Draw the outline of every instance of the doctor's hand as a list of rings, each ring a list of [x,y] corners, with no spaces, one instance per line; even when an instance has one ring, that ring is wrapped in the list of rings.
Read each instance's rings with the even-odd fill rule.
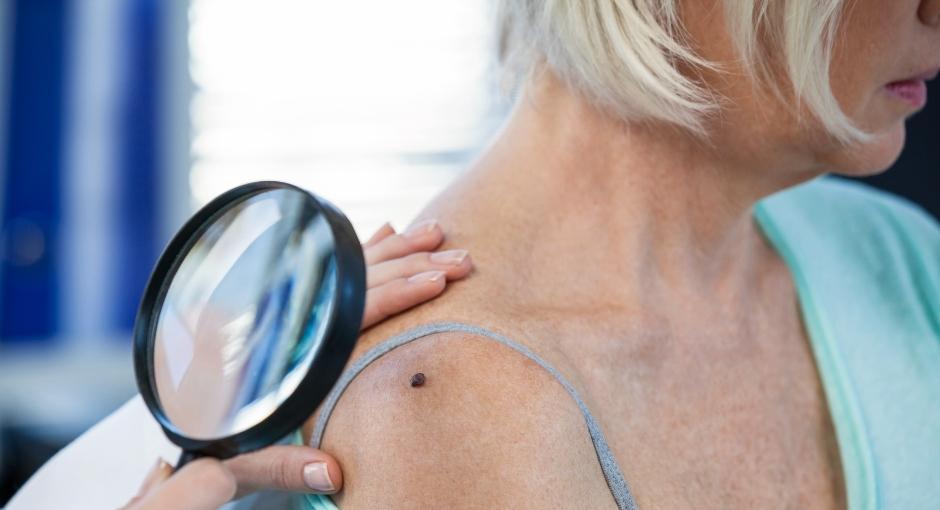
[[[363,246],[367,270],[367,285],[368,289],[362,330],[437,296],[443,292],[448,281],[461,279],[470,273],[472,266],[467,250],[457,249],[433,252],[444,241],[444,232],[434,220],[426,220],[414,224],[402,234],[397,234],[387,222]]]
[[[170,464],[160,460],[147,476],[137,494],[123,509],[128,510],[178,509],[183,510],[214,510],[231,500],[259,490],[281,490],[311,493],[331,494],[341,490],[343,481],[342,472],[336,459],[314,448],[295,445],[275,445],[223,461],[207,458],[193,460],[173,475]],[[449,281],[461,279],[471,272],[472,265],[466,250],[435,251],[443,242],[444,234],[440,226],[432,220],[417,223],[399,235],[387,222],[362,246],[367,267],[367,298],[361,331],[441,294]]]

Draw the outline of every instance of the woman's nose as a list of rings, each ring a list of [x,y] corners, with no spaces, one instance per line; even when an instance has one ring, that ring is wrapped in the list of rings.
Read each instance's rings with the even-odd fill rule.
[[[922,0],[918,10],[918,15],[922,23],[923,23],[931,27],[937,27],[940,23],[940,0]]]

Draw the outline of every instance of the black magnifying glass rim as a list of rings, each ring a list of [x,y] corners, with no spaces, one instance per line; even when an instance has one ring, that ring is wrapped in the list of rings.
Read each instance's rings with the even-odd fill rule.
[[[273,444],[298,429],[324,399],[340,376],[358,338],[365,304],[366,286],[366,269],[361,245],[352,225],[342,212],[330,203],[299,187],[279,181],[262,181],[242,185],[224,193],[196,212],[170,241],[158,261],[145,289],[134,326],[133,350],[136,379],[139,391],[146,405],[171,441],[183,449],[183,457],[210,456],[223,459]],[[294,391],[265,419],[245,430],[228,436],[210,439],[190,438],[177,429],[164,413],[159,403],[153,371],[153,348],[157,324],[164,300],[174,276],[193,245],[220,216],[251,197],[274,190],[291,190],[303,193],[325,218],[331,229],[335,249],[336,283],[332,309],[322,342],[304,376]],[[315,300],[311,300],[308,317],[312,317]]]

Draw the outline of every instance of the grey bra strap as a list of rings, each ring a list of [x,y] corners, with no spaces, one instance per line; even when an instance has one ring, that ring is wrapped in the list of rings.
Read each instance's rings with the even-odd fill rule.
[[[630,490],[603,435],[597,422],[575,389],[560,372],[525,346],[501,335],[476,326],[453,322],[439,322],[419,326],[399,334],[377,345],[357,360],[343,373],[324,403],[315,425],[311,440],[311,447],[319,448],[328,420],[342,394],[355,377],[374,361],[396,348],[422,337],[436,333],[451,332],[463,332],[483,336],[491,339],[513,349],[531,359],[555,377],[577,404],[583,415],[603,473],[619,510],[636,510],[637,506]]]

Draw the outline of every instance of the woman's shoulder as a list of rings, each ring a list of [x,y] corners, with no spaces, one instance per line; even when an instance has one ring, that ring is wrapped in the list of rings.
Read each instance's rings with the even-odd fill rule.
[[[332,414],[321,447],[343,460],[345,485],[337,503],[344,509],[433,507],[448,508],[515,507],[525,499],[525,507],[546,507],[566,498],[589,500],[606,497],[606,485],[579,409],[551,374],[522,354],[471,331],[432,332],[376,358],[349,384]],[[419,385],[414,382],[414,375],[423,374]]]

